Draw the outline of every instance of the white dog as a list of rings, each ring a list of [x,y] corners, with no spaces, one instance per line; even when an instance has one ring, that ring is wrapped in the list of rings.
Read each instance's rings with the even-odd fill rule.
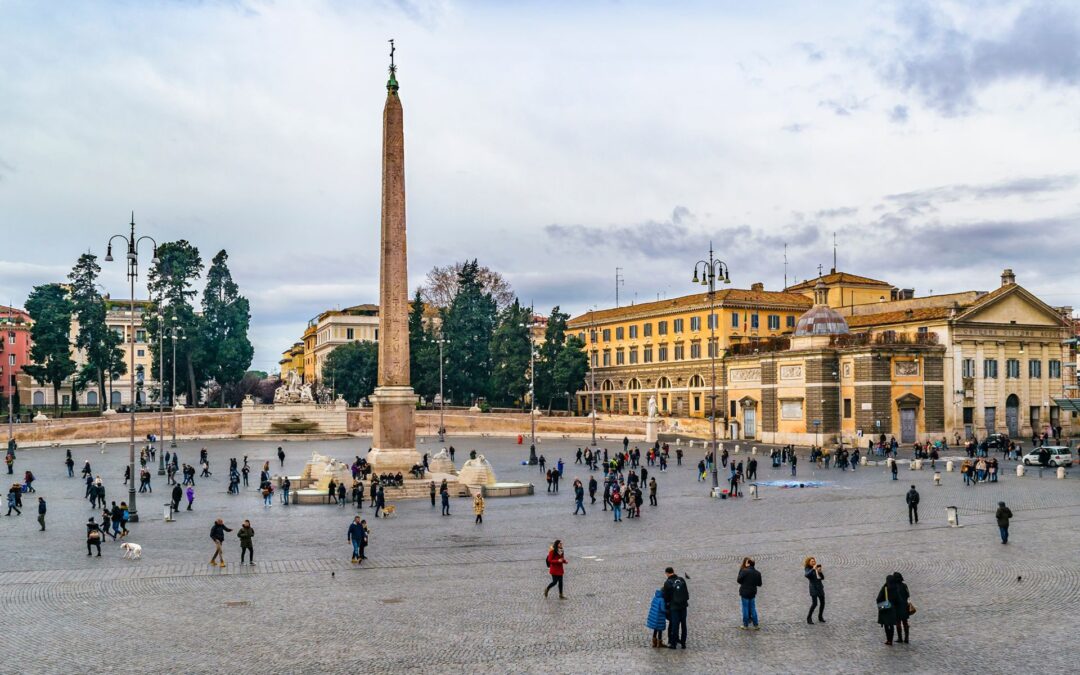
[[[142,546],[138,544],[130,542],[123,542],[120,547],[124,552],[123,558],[132,560],[141,559]]]

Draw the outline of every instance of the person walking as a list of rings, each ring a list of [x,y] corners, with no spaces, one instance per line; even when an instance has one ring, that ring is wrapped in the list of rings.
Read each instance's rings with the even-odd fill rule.
[[[614,517],[613,522],[621,522],[622,508],[622,496],[617,484],[613,486],[611,491],[610,502],[612,506],[613,515]]]
[[[548,597],[549,592],[553,587],[558,586],[559,596],[560,599],[565,599],[563,583],[564,567],[567,563],[564,552],[563,545],[561,540],[555,540],[548,552],[546,560],[552,581],[545,589],[543,593],[544,597]]]
[[[96,547],[97,551],[97,557],[101,557],[101,541],[103,537],[100,527],[95,521],[94,517],[90,517],[86,525],[87,531],[87,536],[86,540],[88,557],[92,555],[91,547]]]
[[[898,620],[896,604],[898,600],[898,592],[893,575],[888,575],[876,598],[879,625],[883,626],[886,638],[885,645],[889,646],[893,644],[894,631]]]
[[[483,524],[483,515],[485,507],[485,501],[481,493],[477,492],[474,496],[473,501],[473,505],[475,517],[475,524]]]
[[[596,499],[596,494],[598,487],[598,483],[596,479],[593,475],[590,475],[589,482],[589,489],[590,503],[595,505]]]
[[[193,501],[195,497],[195,492],[193,486],[189,486],[186,490],[187,508],[186,510],[192,510]]]
[[[40,527],[40,531],[45,531],[46,529],[45,518],[47,510],[47,505],[45,499],[42,497],[38,497],[38,520]]]
[[[814,624],[813,618],[814,610],[818,609],[818,619],[819,623],[825,623],[826,621],[823,617],[825,605],[825,598],[823,582],[824,577],[822,567],[814,557],[809,557],[804,562],[804,575],[807,579],[809,583],[809,592],[812,602],[806,618],[808,624]]]
[[[285,453],[282,447],[280,445],[277,450],[277,456],[279,460],[279,466],[283,468],[284,461],[285,457]]]
[[[442,516],[450,516],[450,510],[449,491],[448,487],[444,485],[441,489],[441,502]]]
[[[650,480],[648,485],[649,489],[649,501],[651,506],[658,506],[657,497],[657,485],[655,477],[649,479]]]
[[[362,549],[366,535],[365,527],[365,523],[360,516],[355,516],[353,521],[347,529],[347,541],[352,542],[353,550],[351,562],[355,564],[359,564],[363,558],[362,555]]]
[[[244,565],[245,554],[249,560],[249,565],[255,566],[253,546],[252,540],[255,534],[249,520],[244,520],[242,526],[238,532],[238,537],[240,541],[241,553],[241,565]]]
[[[889,458],[889,462],[891,474],[894,481],[898,480],[898,464],[895,458]]]
[[[918,505],[920,500],[920,496],[916,489],[915,485],[911,485],[910,489],[906,495],[906,501],[908,509],[909,524],[917,524],[919,520],[918,515]]]
[[[375,512],[374,517],[378,518],[380,513],[385,507],[385,496],[384,487],[380,482],[377,488],[375,500]],[[382,517],[386,517],[384,513]]]
[[[210,538],[214,543],[215,551],[209,563],[211,566],[216,564],[222,567],[226,567],[223,554],[222,547],[224,540],[224,533],[233,531],[224,525],[223,520],[219,518],[212,527],[210,533]]]
[[[10,516],[13,509],[17,515],[21,515],[21,510],[18,505],[18,494],[21,489],[18,484],[13,484],[9,489],[7,496],[7,502],[8,508],[6,516]]]
[[[1013,516],[1011,510],[1007,507],[1004,501],[999,501],[995,515],[1002,543],[1002,544],[1008,544],[1010,520]]]
[[[689,597],[688,587],[685,579],[677,575],[672,567],[668,567],[664,570],[667,577],[662,590],[663,598],[667,608],[668,628],[668,649],[675,649],[681,645],[685,650],[687,635],[687,616]]]
[[[338,485],[338,495],[337,493],[339,507],[344,508],[347,502],[346,498],[347,496],[347,489],[342,480]]]
[[[791,475],[793,477],[797,475],[797,465],[798,459],[796,454],[793,451],[790,455],[790,459]]]
[[[183,496],[183,491],[179,484],[175,484],[171,493],[171,510],[174,512],[178,511],[180,502]]]
[[[434,481],[432,480],[429,485],[429,493],[431,505],[434,508],[436,505],[436,486]]]
[[[755,567],[755,561],[747,556],[743,561],[737,577],[742,608],[742,629],[748,629],[752,623],[753,630],[759,630],[758,617],[756,609],[756,599],[757,589],[762,586],[762,578],[760,572]]]
[[[909,625],[909,617],[914,612],[914,608],[910,602],[909,590],[901,573],[895,571],[893,575],[896,591],[897,637],[897,641],[905,644],[909,643],[910,632]]]
[[[659,648],[664,646],[664,632],[667,626],[667,607],[664,600],[663,589],[656,589],[650,607],[646,622],[646,626],[652,630],[652,648]]]
[[[582,515],[586,515],[586,513],[583,502],[584,498],[584,487],[579,479],[575,479],[574,484],[574,488],[575,502],[576,506],[573,515],[577,515],[580,510]]]

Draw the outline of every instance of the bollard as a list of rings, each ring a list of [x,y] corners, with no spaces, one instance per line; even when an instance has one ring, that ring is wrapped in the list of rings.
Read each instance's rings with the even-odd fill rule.
[[[950,460],[946,462],[946,472],[953,472],[954,470],[954,461]]]
[[[947,514],[947,520],[950,527],[959,527],[958,516],[958,510],[956,506],[946,506]]]
[[[939,472],[935,472],[934,477],[934,483],[937,487],[941,485],[941,473]]]
[[[1025,474],[1026,470],[1024,465],[1022,464],[1018,464],[1016,468],[1016,473],[1017,477],[1023,477]]]
[[[751,453],[752,455],[756,455],[757,454],[757,450],[756,446],[753,446],[751,449]]]
[[[909,470],[913,471],[917,469],[918,468],[918,464],[917,464],[919,460],[910,460],[909,463]]]
[[[1066,471],[1065,467],[1062,466],[1057,468],[1057,478],[1060,479],[1065,479],[1066,477]]]
[[[923,460],[921,459],[916,459],[915,461],[914,459],[915,469],[918,470],[922,470],[923,468]]]
[[[738,444],[736,444],[734,448],[733,454],[738,454],[740,450],[740,445]]]
[[[866,455],[860,457],[860,464],[864,466],[868,465],[868,459]]]
[[[171,503],[164,503],[164,522],[173,522],[172,514]]]
[[[750,495],[753,500],[758,500],[758,486],[755,484],[750,484],[749,491]]]
[[[677,438],[676,441],[676,446],[678,447],[682,445],[682,440],[681,438]]]

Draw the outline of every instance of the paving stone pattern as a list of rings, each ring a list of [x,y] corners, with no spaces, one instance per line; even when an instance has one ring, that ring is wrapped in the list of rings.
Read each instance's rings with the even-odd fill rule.
[[[1080,479],[1056,480],[1051,472],[1017,479],[1009,462],[999,483],[965,488],[958,473],[944,473],[944,486],[932,486],[932,472],[903,469],[893,482],[882,465],[844,472],[799,465],[800,479],[829,481],[825,488],[761,488],[761,499],[713,500],[693,468],[702,450],[688,450],[685,465],[658,473],[660,506],[644,508],[644,518],[616,523],[598,505],[587,505],[588,516],[573,516],[572,478],[589,474],[572,460],[578,441],[545,441],[540,448],[552,465],[560,455],[568,465],[559,496],[548,494],[538,469],[519,465],[528,449],[499,438],[453,438],[459,466],[472,447],[487,455],[501,479],[536,482],[533,497],[488,500],[484,524],[475,526],[469,499],[453,500],[451,518],[424,501],[399,502],[394,518],[371,520],[370,558],[360,569],[350,564],[345,531],[355,510],[329,505],[263,507],[254,486],[237,496],[226,495],[227,457],[249,455],[254,477],[267,458],[277,472],[276,445],[235,440],[208,443],[214,478],[197,480],[195,509],[163,523],[164,478],[154,474],[155,496],[139,495],[141,519],[128,539],[144,546],[142,561],[122,561],[118,545],[107,541],[102,559],[85,557],[84,523],[91,514],[81,481],[65,477],[62,448],[22,450],[14,469],[32,469],[49,504],[48,531],[38,532],[35,494],[24,495],[24,515],[0,518],[0,622],[7,672],[366,673],[843,672],[1067,672],[1080,593],[1080,563],[1077,556]],[[644,624],[651,598],[669,564],[688,575],[691,595],[689,650],[653,650]],[[910,645],[884,646],[873,599],[886,573],[903,572],[917,607]],[[249,517],[256,531],[257,567],[241,566],[235,531],[226,542],[227,568],[210,567],[209,527],[219,515],[233,529]],[[759,597],[761,632],[741,632],[735,575],[742,556],[755,556],[765,581]],[[127,498],[121,479],[127,448],[113,444],[101,455],[96,446],[73,446],[78,469],[86,457],[105,479],[109,499]],[[810,554],[824,565],[828,624],[809,626],[804,622],[809,599],[800,564]],[[555,537],[567,543],[567,600],[543,599],[546,548]],[[286,445],[286,472],[298,473],[313,449],[347,459],[369,447],[365,439]],[[992,514],[999,500],[1007,501],[1015,514],[1010,545],[1000,545]],[[921,492],[921,525],[909,526],[903,496],[913,482]],[[762,460],[759,479],[789,479],[789,467],[774,470]],[[946,505],[958,505],[962,527],[949,529],[944,518]],[[200,445],[184,442],[180,459],[194,463]]]

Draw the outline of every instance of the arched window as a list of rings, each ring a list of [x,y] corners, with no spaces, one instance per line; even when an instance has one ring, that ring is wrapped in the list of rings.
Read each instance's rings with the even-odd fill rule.
[[[37,391],[33,393],[32,401],[33,399],[33,405],[40,406],[45,404],[45,395],[43,391]]]
[[[86,399],[86,404],[89,406],[98,406],[98,395],[96,391],[88,391]]]
[[[115,410],[121,403],[121,392],[114,390],[111,394],[111,407]]]
[[[628,389],[633,390],[637,390],[641,389],[641,385],[639,380],[636,377],[630,380],[628,385]]]
[[[689,388],[705,388],[705,383],[704,378],[700,375],[694,374],[696,375],[692,376],[689,382]]]
[[[610,380],[604,380],[602,384],[602,391],[610,391],[614,390],[614,383]]]
[[[667,389],[671,388],[671,382],[669,378],[663,375],[657,382],[657,389]]]

